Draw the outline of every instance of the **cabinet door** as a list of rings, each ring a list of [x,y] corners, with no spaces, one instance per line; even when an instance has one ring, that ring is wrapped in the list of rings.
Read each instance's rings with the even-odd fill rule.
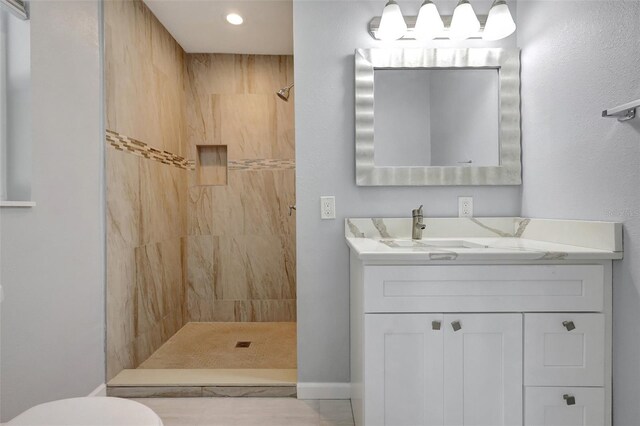
[[[382,425],[391,426],[441,426],[443,422],[443,323],[441,314],[366,314],[365,319],[365,371],[366,383],[364,392],[365,406],[365,425],[370,426]],[[437,324],[441,324],[439,330]]]
[[[444,388],[445,407],[444,412],[444,424],[454,426],[521,426],[523,417],[522,410],[522,314],[450,314],[444,316],[445,377]]]
[[[550,387],[526,387],[525,392],[525,426],[601,426],[605,424],[605,394],[603,388],[572,388]],[[569,403],[567,397],[572,398]]]

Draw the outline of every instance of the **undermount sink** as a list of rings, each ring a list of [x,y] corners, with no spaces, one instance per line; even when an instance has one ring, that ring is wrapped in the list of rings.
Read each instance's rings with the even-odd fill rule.
[[[406,248],[421,247],[448,248],[486,248],[484,245],[463,240],[437,239],[423,239],[419,240],[405,239],[385,239],[380,242],[390,247]]]

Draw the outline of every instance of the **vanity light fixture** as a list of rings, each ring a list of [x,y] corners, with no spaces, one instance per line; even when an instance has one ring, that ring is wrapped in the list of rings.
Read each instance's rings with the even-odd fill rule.
[[[516,25],[510,12],[506,0],[494,0],[488,15],[476,15],[474,10],[469,0],[459,0],[452,15],[440,15],[433,0],[424,0],[417,15],[403,17],[399,6],[394,0],[390,0],[386,5],[381,16],[374,17],[369,23],[369,33],[376,40],[415,40],[428,41],[434,39],[449,39],[455,41],[462,41],[468,39],[482,39],[486,41],[498,40],[509,36],[515,31]]]
[[[403,37],[407,31],[407,26],[399,6],[394,0],[389,0],[385,7],[384,7],[378,30],[378,39],[386,41],[390,41],[399,39]]]
[[[231,13],[226,16],[226,18],[227,22],[233,25],[241,25],[244,21],[241,15],[240,15],[236,13]]]
[[[456,41],[461,41],[467,39],[480,30],[481,25],[469,0],[460,0],[454,11],[449,30],[449,39]]]
[[[491,41],[498,40],[505,38],[512,34],[516,30],[516,25],[510,12],[505,0],[495,0],[489,12],[484,30],[482,36],[483,40]]]
[[[421,40],[425,41],[433,39],[444,31],[444,24],[436,5],[430,0],[425,0],[421,7],[420,7],[413,32],[414,36],[417,40]]]

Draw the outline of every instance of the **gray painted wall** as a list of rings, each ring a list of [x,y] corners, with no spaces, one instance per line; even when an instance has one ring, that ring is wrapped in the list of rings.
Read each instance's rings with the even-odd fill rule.
[[[518,4],[518,40],[522,49],[522,95],[524,178],[522,212],[524,216],[619,221],[624,222],[624,239],[625,259],[614,266],[614,424],[621,426],[637,425],[640,418],[639,390],[640,372],[640,118],[624,124],[600,117],[601,110],[640,98],[640,1],[614,1],[523,1]]]
[[[103,138],[101,131],[101,73],[99,43],[99,3],[95,1],[31,1],[33,158],[32,195],[38,206],[31,209],[0,209],[1,284],[4,291],[4,301],[1,305],[0,392],[2,421],[6,421],[35,404],[61,398],[86,395],[104,381],[104,212],[102,182]]]
[[[343,221],[344,217],[409,217],[412,208],[424,203],[427,216],[457,216],[457,195],[471,195],[475,197],[475,214],[479,216],[517,215],[520,211],[520,187],[383,188],[359,187],[355,186],[354,131],[354,48],[380,47],[386,45],[372,39],[367,33],[367,24],[373,16],[380,15],[384,1],[326,1],[303,0],[294,2],[294,39],[296,115],[297,207],[298,367],[300,382],[349,382],[349,278],[348,250],[344,240]],[[320,195],[336,195],[337,220],[320,221],[319,199]],[[515,36],[498,43],[466,42],[461,46],[515,46]],[[405,15],[417,14],[420,2],[400,2]],[[492,1],[475,1],[476,13],[487,13]],[[450,13],[455,6],[454,2],[437,2],[442,13]],[[452,47],[451,42],[433,42],[432,47]],[[399,45],[418,47],[418,43],[406,42]]]

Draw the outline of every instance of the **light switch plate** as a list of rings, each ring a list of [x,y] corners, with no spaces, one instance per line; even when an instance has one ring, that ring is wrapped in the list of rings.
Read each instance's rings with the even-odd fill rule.
[[[473,197],[458,197],[458,205],[459,217],[473,217]]]
[[[321,219],[325,220],[330,219],[336,219],[335,208],[335,196],[320,196],[321,212]]]

